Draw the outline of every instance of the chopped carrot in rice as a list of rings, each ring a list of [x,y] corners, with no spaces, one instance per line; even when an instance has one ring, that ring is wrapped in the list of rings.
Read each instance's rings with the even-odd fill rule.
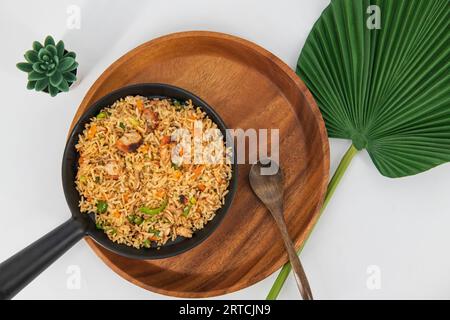
[[[170,143],[171,141],[171,136],[166,135],[162,137],[160,143],[161,141],[161,145],[166,145]]]
[[[182,174],[180,170],[175,170],[173,174],[176,179],[179,179],[180,178]]]
[[[193,176],[194,178],[198,178],[202,173],[205,166],[203,165],[198,165],[194,170],[193,172]]]
[[[136,104],[137,109],[141,112],[144,110],[144,104],[142,99],[137,99]]]
[[[156,196],[161,197],[165,196],[166,192],[164,189],[160,189],[156,191]]]

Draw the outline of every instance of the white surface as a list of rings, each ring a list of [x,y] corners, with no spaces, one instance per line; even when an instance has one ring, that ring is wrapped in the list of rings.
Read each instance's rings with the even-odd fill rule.
[[[87,90],[104,69],[126,52],[145,41],[164,34],[186,30],[211,30],[234,34],[258,43],[294,67],[301,48],[311,27],[328,2],[324,0],[262,1],[41,1],[2,0],[0,4],[0,34],[3,44],[0,54],[0,87],[2,93],[0,135],[2,142],[0,162],[0,195],[1,205],[0,262],[67,219],[69,214],[63,195],[60,177],[60,167],[67,131],[77,108]],[[447,251],[450,240],[450,165],[446,164],[417,176],[394,180],[381,177],[365,152],[357,155],[302,253],[302,259],[317,299],[450,298],[450,256]],[[125,299],[162,299],[166,297],[146,291],[124,280],[112,271],[81,241],[19,294],[17,299],[87,299],[102,298]],[[15,67],[35,39],[43,39],[48,34],[64,38],[67,46],[79,55],[81,83],[68,93],[52,98],[44,94],[25,90],[26,76]],[[275,274],[267,279],[247,289],[218,298],[264,299],[275,278]],[[81,7],[81,29],[72,31],[66,28],[67,8],[71,3]],[[67,270],[72,265],[80,266],[81,274],[81,288],[77,290],[67,288]],[[367,267],[377,265],[381,273],[381,288],[373,291],[367,287]],[[331,145],[331,163],[333,172],[349,142],[332,140]],[[294,281],[290,277],[279,298],[294,299],[299,298]]]

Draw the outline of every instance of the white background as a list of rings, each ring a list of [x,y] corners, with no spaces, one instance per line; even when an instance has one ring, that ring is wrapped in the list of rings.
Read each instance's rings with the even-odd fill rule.
[[[122,55],[143,42],[164,34],[187,30],[212,30],[238,35],[267,48],[293,68],[308,33],[328,1],[323,0],[263,1],[98,1],[33,1],[3,0],[0,4],[0,36],[2,43],[0,54],[0,85],[1,91],[0,150],[0,262],[67,219],[69,212],[64,199],[60,177],[61,162],[67,131],[77,108],[88,89],[105,68]],[[416,176],[394,180],[380,176],[365,151],[356,156],[301,255],[316,299],[450,298],[450,165],[446,164]],[[125,299],[164,299],[168,297],[149,292],[123,280],[108,267],[81,241],[17,295],[17,299],[87,299],[102,298]],[[30,47],[33,40],[43,40],[48,33],[64,40],[67,47],[79,55],[81,83],[69,92],[53,98],[45,94],[26,90],[26,75],[16,69],[15,64],[23,60],[22,55]],[[275,278],[275,274],[250,288],[218,298],[264,299]],[[68,30],[66,9],[71,3],[81,7],[81,30]],[[331,140],[331,168],[332,172],[348,146],[348,141]],[[80,266],[82,282],[79,290],[67,289],[67,271],[70,265]],[[367,271],[372,264],[379,267],[382,288],[372,291],[366,284],[369,275]],[[290,278],[279,297],[285,299],[299,299],[294,279]]]

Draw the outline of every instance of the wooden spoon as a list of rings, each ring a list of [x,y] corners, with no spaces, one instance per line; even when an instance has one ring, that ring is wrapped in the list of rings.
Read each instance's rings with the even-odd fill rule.
[[[264,203],[271,213],[276,222],[279,229],[293,269],[298,288],[304,300],[313,300],[312,293],[305,273],[288,232],[284,218],[283,211],[283,176],[281,168],[273,161],[269,161],[258,162],[252,166],[249,175],[250,184],[253,190],[260,200]]]

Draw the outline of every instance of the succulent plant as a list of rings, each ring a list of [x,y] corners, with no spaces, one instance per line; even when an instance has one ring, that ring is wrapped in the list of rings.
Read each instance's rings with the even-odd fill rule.
[[[24,72],[28,73],[28,81],[27,88],[31,90],[42,91],[48,92],[51,96],[55,96],[60,92],[67,92],[69,88],[76,80],[76,72],[78,64],[75,60],[76,56],[74,52],[70,52],[65,49],[63,41],[56,43],[51,36],[47,36],[43,45],[39,41],[34,41],[32,47],[33,49],[26,52],[24,56],[27,62],[21,62],[17,64],[17,68]]]

